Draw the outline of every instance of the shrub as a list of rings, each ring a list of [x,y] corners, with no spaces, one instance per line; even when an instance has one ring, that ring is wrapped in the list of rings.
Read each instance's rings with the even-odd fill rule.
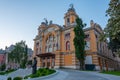
[[[0,66],[0,70],[3,71],[5,70],[6,66],[7,65],[3,64]]]
[[[32,60],[29,60],[27,63],[27,65],[32,65]]]
[[[40,68],[39,67],[38,72],[43,72],[43,70],[44,69]]]
[[[49,68],[44,68],[47,70],[49,70]]]
[[[29,76],[25,76],[24,79],[28,79]]]
[[[27,79],[29,77],[33,78],[38,77],[45,76],[53,73],[57,71],[51,69],[45,68],[40,68],[38,69],[36,74],[32,74],[24,77],[24,79]]]
[[[12,70],[8,70],[6,71],[0,72],[0,75],[2,75],[10,73],[16,70],[13,69]]]
[[[6,73],[9,73],[15,71],[14,69],[9,69],[11,70],[7,70]]]
[[[42,73],[41,76],[45,76],[46,74],[47,73]]]
[[[0,72],[0,75],[4,75],[6,73],[4,72]]]
[[[8,77],[7,80],[12,80],[12,78],[10,77]]]
[[[22,80],[22,77],[16,77],[12,80]]]
[[[30,77],[32,78],[39,77],[39,74],[32,74]]]

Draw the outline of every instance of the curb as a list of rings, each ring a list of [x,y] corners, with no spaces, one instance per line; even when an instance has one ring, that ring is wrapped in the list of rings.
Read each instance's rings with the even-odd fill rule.
[[[56,72],[52,74],[46,76],[35,78],[31,78],[26,80],[38,80],[47,78],[57,75],[59,72],[57,69]]]

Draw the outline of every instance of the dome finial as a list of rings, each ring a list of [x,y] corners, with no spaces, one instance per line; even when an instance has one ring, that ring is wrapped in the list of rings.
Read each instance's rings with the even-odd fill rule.
[[[74,5],[72,4],[69,5],[71,9],[74,9]]]
[[[68,11],[75,11],[74,6],[75,5],[71,4],[70,3]]]

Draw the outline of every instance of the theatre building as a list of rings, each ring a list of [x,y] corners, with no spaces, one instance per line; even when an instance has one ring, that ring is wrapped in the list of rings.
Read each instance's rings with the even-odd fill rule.
[[[38,28],[38,33],[34,39],[34,52],[33,57],[37,57],[37,66],[40,67],[56,68],[60,68],[62,67],[67,68],[78,69],[79,67],[79,63],[77,59],[76,60],[74,44],[73,40],[75,35],[73,30],[76,25],[76,23],[75,21],[78,16],[73,6],[71,6],[67,11],[64,16],[64,26],[61,26],[57,24],[53,24],[51,21],[48,25],[47,20],[46,22],[42,22],[40,26]],[[113,55],[112,51],[107,47],[107,40],[104,42],[100,42],[99,39],[101,33],[103,33],[103,31],[100,26],[99,24],[93,22],[93,20],[91,20],[90,23],[90,27],[88,27],[84,29],[85,35],[86,39],[85,37],[86,44],[85,48],[86,52],[85,64],[88,65],[95,65],[95,70],[111,70],[118,69],[118,68],[120,65],[119,61],[118,59],[120,58],[115,58]]]

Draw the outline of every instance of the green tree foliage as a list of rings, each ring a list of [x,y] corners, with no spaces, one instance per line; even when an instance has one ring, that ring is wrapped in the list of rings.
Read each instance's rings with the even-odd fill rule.
[[[8,77],[7,80],[12,80],[12,78],[10,77]]]
[[[21,68],[25,68],[27,61],[27,44],[26,46],[25,41],[21,41],[21,42],[16,43],[14,50],[10,53],[8,55],[9,62],[19,63],[17,64],[19,64]]]
[[[84,25],[82,20],[81,18],[80,20],[79,16],[76,20],[77,25],[76,26],[74,29],[75,36],[74,39],[75,52],[76,56],[80,63],[80,69],[83,70],[84,68],[85,52],[85,42],[84,38],[85,40],[85,35],[83,29],[85,27],[85,23]]]
[[[3,63],[0,67],[0,71],[4,71],[6,67],[5,63],[4,65]]]
[[[16,77],[12,80],[22,80],[24,78],[20,77]]]
[[[32,65],[32,60],[29,60],[27,63],[27,65]]]
[[[110,0],[109,7],[106,12],[107,14],[110,18],[109,17],[108,22],[106,28],[104,29],[105,33],[106,34],[102,36],[102,40],[106,38],[107,36],[110,40],[109,47],[111,48],[113,52],[116,52],[119,48],[120,50],[120,0]]]

